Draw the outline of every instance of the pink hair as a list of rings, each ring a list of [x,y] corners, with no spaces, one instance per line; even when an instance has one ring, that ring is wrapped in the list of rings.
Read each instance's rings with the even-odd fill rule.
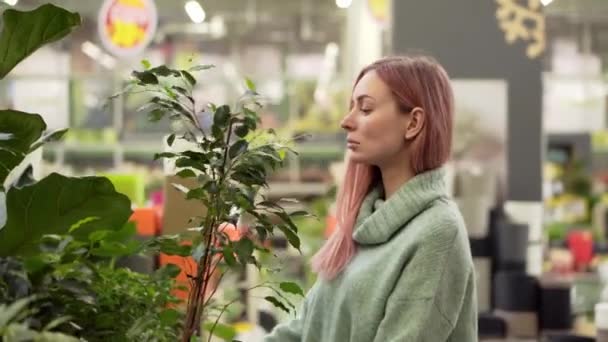
[[[391,90],[400,110],[406,113],[419,106],[427,113],[425,123],[421,132],[415,137],[410,146],[410,165],[415,174],[417,174],[440,167],[450,158],[451,150],[454,105],[453,94],[448,75],[438,62],[427,56],[400,56],[396,57],[385,57],[365,67],[359,74],[354,85],[368,72],[374,70],[378,76]],[[376,177],[375,166],[347,161],[345,176],[337,198],[337,221],[338,227],[321,249],[316,253],[312,260],[312,269],[325,279],[331,280],[336,277],[348,264],[356,252],[356,246],[352,236],[359,209]]]

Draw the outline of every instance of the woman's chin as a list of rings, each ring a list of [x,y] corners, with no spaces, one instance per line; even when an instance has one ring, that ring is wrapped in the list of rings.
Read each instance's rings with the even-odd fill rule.
[[[358,153],[351,151],[349,157],[352,162],[366,164],[370,164],[370,162],[369,158],[367,158],[359,153]]]

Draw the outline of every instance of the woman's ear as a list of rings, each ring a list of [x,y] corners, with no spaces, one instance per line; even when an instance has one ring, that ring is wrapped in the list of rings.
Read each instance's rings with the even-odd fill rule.
[[[405,139],[408,140],[414,139],[420,132],[424,126],[426,118],[426,114],[424,110],[420,107],[416,107],[409,113],[410,119],[407,124],[405,135]]]

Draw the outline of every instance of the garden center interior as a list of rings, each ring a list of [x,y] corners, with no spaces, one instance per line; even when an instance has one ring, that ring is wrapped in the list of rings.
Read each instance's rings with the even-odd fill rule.
[[[7,74],[0,60],[0,108],[40,114],[49,131],[69,128],[62,138],[50,141],[26,156],[19,166],[39,181],[55,173],[68,177],[103,176],[130,201],[137,242],[191,232],[196,226],[190,219],[208,210],[200,201],[186,199],[182,189],[196,187],[196,181],[177,175],[190,165],[154,157],[159,153],[179,153],[192,147],[170,135],[175,127],[169,116],[152,120],[139,107],[154,102],[152,94],[128,92],[116,97],[136,75],[158,65],[181,71],[197,65],[214,65],[211,69],[196,71],[191,97],[194,112],[203,112],[207,105],[236,104],[244,93],[260,93],[259,129],[273,129],[277,136],[289,140],[294,153],[285,154],[282,166],[268,174],[265,199],[279,201],[289,212],[305,210],[315,217],[293,217],[301,245],[299,251],[283,233],[277,231],[267,246],[270,253],[255,252],[267,269],[248,264],[224,278],[217,288],[217,297],[234,303],[221,319],[225,331],[213,338],[257,342],[277,325],[294,317],[288,307],[298,308],[303,296],[287,293],[290,305],[270,299],[273,289],[250,289],[263,282],[295,282],[305,294],[318,279],[310,264],[311,258],[336,228],[336,195],[344,178],[346,135],[340,123],[348,111],[352,87],[359,70],[382,56],[424,52],[439,60],[450,76],[455,98],[453,156],[444,167],[447,186],[466,223],[476,277],[479,340],[486,341],[608,341],[608,0],[487,0],[481,1],[403,0],[0,0],[3,28],[24,23],[8,22],[9,10],[30,11],[48,3],[78,14],[82,21],[66,35],[36,50]],[[141,253],[111,260],[146,276],[169,264],[179,265],[183,271],[175,276],[177,284],[190,284],[197,249],[188,257],[159,252]],[[5,223],[11,226],[11,193],[5,183]],[[0,250],[0,312],[2,307],[3,257],[10,256]],[[179,299],[188,300],[187,288],[171,292]],[[0,153],[3,147],[4,121],[0,117]],[[51,22],[39,30],[51,30],[56,23]]]

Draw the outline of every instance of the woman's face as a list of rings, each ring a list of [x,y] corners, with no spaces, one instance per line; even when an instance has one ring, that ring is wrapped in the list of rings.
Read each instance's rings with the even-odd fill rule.
[[[397,103],[387,85],[378,77],[376,72],[372,70],[366,73],[355,86],[352,94],[350,113],[341,121],[341,127],[347,131],[347,146],[352,161],[378,166],[389,164],[397,158],[407,158],[407,150],[406,131],[411,116],[399,111]]]

